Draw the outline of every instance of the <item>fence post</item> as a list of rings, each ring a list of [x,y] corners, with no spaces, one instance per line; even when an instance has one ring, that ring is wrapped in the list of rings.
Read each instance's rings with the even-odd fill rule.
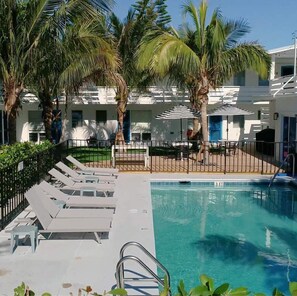
[[[153,151],[152,146],[153,148],[152,139],[150,142],[149,152],[150,156],[149,154],[150,158],[149,156],[150,160],[150,172],[152,175],[153,169]]]
[[[4,229],[4,183],[3,178],[4,180],[3,175],[3,168],[0,172],[1,188],[0,198],[1,200],[0,199],[1,213],[1,225],[0,230]]]
[[[261,144],[262,147],[261,152],[262,152],[261,155],[261,173],[263,176],[264,170],[264,149],[263,151],[264,147],[264,141],[262,141]]]
[[[189,139],[187,142],[187,174],[189,174],[189,155],[190,153],[189,148],[190,150],[189,145]]]
[[[224,174],[228,173],[227,172],[227,167],[226,169],[227,163],[227,143],[225,140],[225,144],[224,147],[225,145],[224,154]]]

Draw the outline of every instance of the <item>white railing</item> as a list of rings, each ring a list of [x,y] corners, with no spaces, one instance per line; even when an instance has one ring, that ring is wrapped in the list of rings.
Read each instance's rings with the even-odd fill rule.
[[[297,76],[285,76],[283,77],[277,78],[270,81],[270,92],[273,97],[285,96],[296,95],[297,93]]]
[[[189,103],[189,95],[188,91],[180,90],[173,86],[165,88],[164,87],[154,87],[150,87],[146,93],[140,93],[136,91],[132,91],[128,99],[128,103],[139,104],[147,104],[166,103],[181,104]],[[227,102],[225,103],[240,102],[253,102],[254,97],[269,96],[269,87],[231,86],[224,86],[213,91],[212,89],[209,93],[209,99],[210,103]],[[73,104],[116,104],[115,97],[115,88],[110,87],[92,86],[87,86],[80,89],[79,93],[70,95],[69,98]],[[27,91],[22,94],[22,103],[34,103],[38,102],[36,96]],[[64,93],[58,97],[60,102],[64,103],[66,99]],[[285,83],[285,80],[277,83],[274,87],[278,87],[275,92]]]

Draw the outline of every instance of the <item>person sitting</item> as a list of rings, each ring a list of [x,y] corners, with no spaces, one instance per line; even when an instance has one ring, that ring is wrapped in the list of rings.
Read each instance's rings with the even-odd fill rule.
[[[193,128],[192,127],[188,127],[187,134],[187,140],[190,141],[192,136],[193,130]]]

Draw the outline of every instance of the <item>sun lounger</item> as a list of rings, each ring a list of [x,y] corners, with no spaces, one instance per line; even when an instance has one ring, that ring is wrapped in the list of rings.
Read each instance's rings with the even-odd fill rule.
[[[99,192],[104,192],[104,194],[108,197],[110,192],[114,192],[115,186],[115,184],[97,183],[77,182],[74,181],[74,180],[67,177],[57,170],[53,168],[49,172],[49,174],[55,178],[61,183],[65,185],[63,188],[64,189],[78,190],[82,191],[95,190]]]
[[[115,182],[115,178],[112,176],[106,176],[92,175],[88,174],[86,175],[80,174],[77,172],[73,170],[62,162],[59,162],[55,164],[55,166],[65,173],[71,178],[80,182],[108,183],[113,183]]]
[[[112,219],[113,217],[113,213],[114,211],[110,209],[81,209],[77,208],[73,209],[65,208],[61,208],[55,204],[55,201],[51,199],[49,195],[48,195],[37,185],[33,186],[37,195],[31,197],[38,199],[38,201],[42,202],[49,212],[52,217],[55,218],[75,218],[73,217],[82,218],[107,218]]]
[[[83,196],[85,197],[69,195],[62,192],[62,191],[45,181],[42,181],[38,186],[44,191],[52,197],[58,200],[61,200],[65,202],[65,206],[71,208],[75,207],[84,208],[110,208],[114,209],[116,208],[117,198],[109,197],[105,198],[99,197],[95,197]]]
[[[100,244],[100,233],[105,232],[109,233],[111,225],[111,218],[79,218],[75,217],[63,218],[55,218],[51,216],[49,212],[44,203],[40,202],[36,197],[38,193],[34,187],[33,187],[24,194],[30,204],[37,217],[43,228],[43,229],[38,231],[41,233],[86,233],[90,232],[94,233],[96,239]]]
[[[91,172],[96,174],[100,174],[111,175],[117,177],[119,170],[114,168],[93,168],[85,166],[84,164],[80,162],[72,156],[70,155],[69,155],[65,158],[73,164],[83,173],[89,173]]]

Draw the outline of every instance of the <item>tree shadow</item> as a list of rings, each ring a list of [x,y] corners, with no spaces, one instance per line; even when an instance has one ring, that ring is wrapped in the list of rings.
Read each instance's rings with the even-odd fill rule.
[[[232,236],[212,235],[206,235],[205,239],[194,242],[193,245],[201,252],[227,263],[230,262],[238,264],[257,264],[257,259],[259,250],[256,246],[249,242],[245,241],[241,241],[237,238]]]
[[[291,260],[288,258],[287,254],[281,254],[273,251],[267,248],[260,248],[251,243],[232,236],[208,235],[205,239],[194,242],[193,245],[197,248],[200,253],[204,254],[210,258],[213,258],[221,261],[227,265],[230,264],[235,264],[239,266],[251,267],[256,267],[256,265],[260,268],[265,275],[265,286],[272,291],[276,287],[282,291],[286,292],[288,289],[288,279],[292,281],[297,278],[297,261]],[[281,229],[278,229],[271,227],[271,230],[280,235],[284,240],[289,242],[291,246],[296,245],[297,239],[295,238],[293,233],[286,232]],[[245,276],[243,273],[241,276]]]

